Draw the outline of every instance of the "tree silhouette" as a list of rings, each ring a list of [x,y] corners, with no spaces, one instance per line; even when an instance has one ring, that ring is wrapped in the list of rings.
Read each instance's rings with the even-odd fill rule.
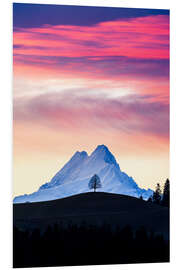
[[[170,199],[170,184],[169,179],[167,179],[164,185],[163,194],[162,201],[162,205],[167,206],[169,207]]]
[[[97,188],[101,188],[102,185],[101,184],[99,176],[95,174],[90,180],[89,183],[88,187],[89,185],[89,189],[94,189],[94,193],[95,192]]]
[[[153,202],[152,197],[153,196],[150,196],[147,201],[148,202],[152,203]]]
[[[115,227],[107,223],[103,223],[100,225],[92,225],[83,222],[78,225],[72,223],[67,226],[65,226],[58,224],[48,226],[42,232],[38,229],[31,229],[26,232],[21,229],[14,227],[13,230],[13,268],[41,267],[60,266],[90,265],[130,263],[169,262],[169,241],[165,240],[163,234],[157,234],[152,231],[150,231],[145,227],[140,227],[134,228],[127,224],[125,227]],[[94,254],[90,259],[89,255],[93,249]]]
[[[156,189],[153,194],[153,202],[157,204],[160,204],[161,200],[161,190],[160,185],[161,184],[157,183]]]

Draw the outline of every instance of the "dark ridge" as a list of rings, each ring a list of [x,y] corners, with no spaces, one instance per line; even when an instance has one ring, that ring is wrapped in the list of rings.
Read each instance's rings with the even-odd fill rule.
[[[123,226],[130,225],[135,229],[143,225],[148,231],[152,231],[164,234],[165,239],[169,239],[169,212],[168,208],[132,197],[123,195],[100,192],[88,192],[66,198],[51,201],[17,204],[13,204],[13,217],[14,225],[23,230],[36,228],[37,227],[43,230],[46,229],[49,224],[62,223],[66,226],[70,223],[78,225],[85,221],[88,224],[93,224],[98,226],[104,223],[108,223],[112,226]]]

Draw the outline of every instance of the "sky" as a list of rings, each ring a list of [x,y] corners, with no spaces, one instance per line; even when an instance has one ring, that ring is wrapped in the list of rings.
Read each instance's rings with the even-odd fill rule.
[[[14,3],[13,8],[13,102],[14,106],[13,115],[14,191],[13,196],[31,193],[37,190],[41,185],[50,180],[56,173],[71,157],[77,151],[86,151],[90,154],[98,145],[105,144],[114,155],[122,170],[132,177],[140,187],[154,189],[157,182],[163,184],[169,176],[169,10],[163,10],[69,6],[56,5],[18,4]]]

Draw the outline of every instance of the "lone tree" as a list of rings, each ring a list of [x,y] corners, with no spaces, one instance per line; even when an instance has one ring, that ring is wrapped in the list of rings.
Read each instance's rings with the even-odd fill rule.
[[[95,192],[97,188],[101,188],[102,185],[101,184],[99,176],[95,174],[90,180],[89,183],[88,187],[89,185],[89,189],[94,189],[94,193]]]
[[[170,201],[170,184],[169,179],[167,179],[164,185],[163,194],[162,201],[162,205],[169,207]]]
[[[157,183],[156,189],[153,194],[153,198],[152,198],[154,203],[159,204],[161,203],[161,188],[159,183]]]

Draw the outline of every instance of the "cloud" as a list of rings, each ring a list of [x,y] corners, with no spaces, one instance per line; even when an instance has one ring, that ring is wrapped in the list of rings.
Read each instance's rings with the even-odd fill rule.
[[[150,16],[139,18],[124,19],[113,21],[102,22],[92,26],[57,25],[55,26],[47,25],[37,28],[20,28],[14,32],[14,65],[21,65],[23,70],[23,65],[32,66],[39,66],[45,69],[55,69],[62,73],[67,72],[82,73],[83,71],[94,76],[112,76],[116,77],[126,75],[147,77],[160,76],[168,77],[169,72],[169,15],[158,15],[156,16]]]
[[[14,57],[16,61],[22,64],[37,66],[42,66],[47,65],[53,69],[54,68],[58,69],[60,73],[61,72],[71,73],[76,69],[83,74],[85,70],[85,72],[90,74],[96,77],[109,76],[114,78],[128,76],[142,78],[149,78],[153,79],[158,78],[168,78],[169,74],[169,60],[165,59],[143,59],[123,57],[110,57],[106,56],[92,57],[72,57],[42,56],[23,56],[17,53]]]
[[[122,132],[133,136],[139,134],[146,136],[155,136],[169,139],[169,105],[165,102],[156,100],[154,96],[146,95],[142,96],[136,95],[128,95],[114,99],[101,96],[84,96],[77,93],[66,94],[65,92],[60,94],[57,93],[40,95],[33,98],[19,98],[14,101],[14,120],[18,122],[21,121],[27,124],[33,122],[57,130],[65,130],[69,132],[77,131],[94,129],[95,133],[99,130],[104,130],[116,133]]]
[[[48,23],[52,25],[76,25],[83,26],[81,25],[91,26],[103,21],[109,21],[122,18],[130,18],[142,16],[143,17],[151,15],[165,14],[169,15],[169,10],[152,9],[132,8],[124,8],[102,7],[79,6],[59,5],[35,4],[31,4],[13,3],[13,21],[14,27],[27,27],[25,28],[34,27],[38,27]]]

